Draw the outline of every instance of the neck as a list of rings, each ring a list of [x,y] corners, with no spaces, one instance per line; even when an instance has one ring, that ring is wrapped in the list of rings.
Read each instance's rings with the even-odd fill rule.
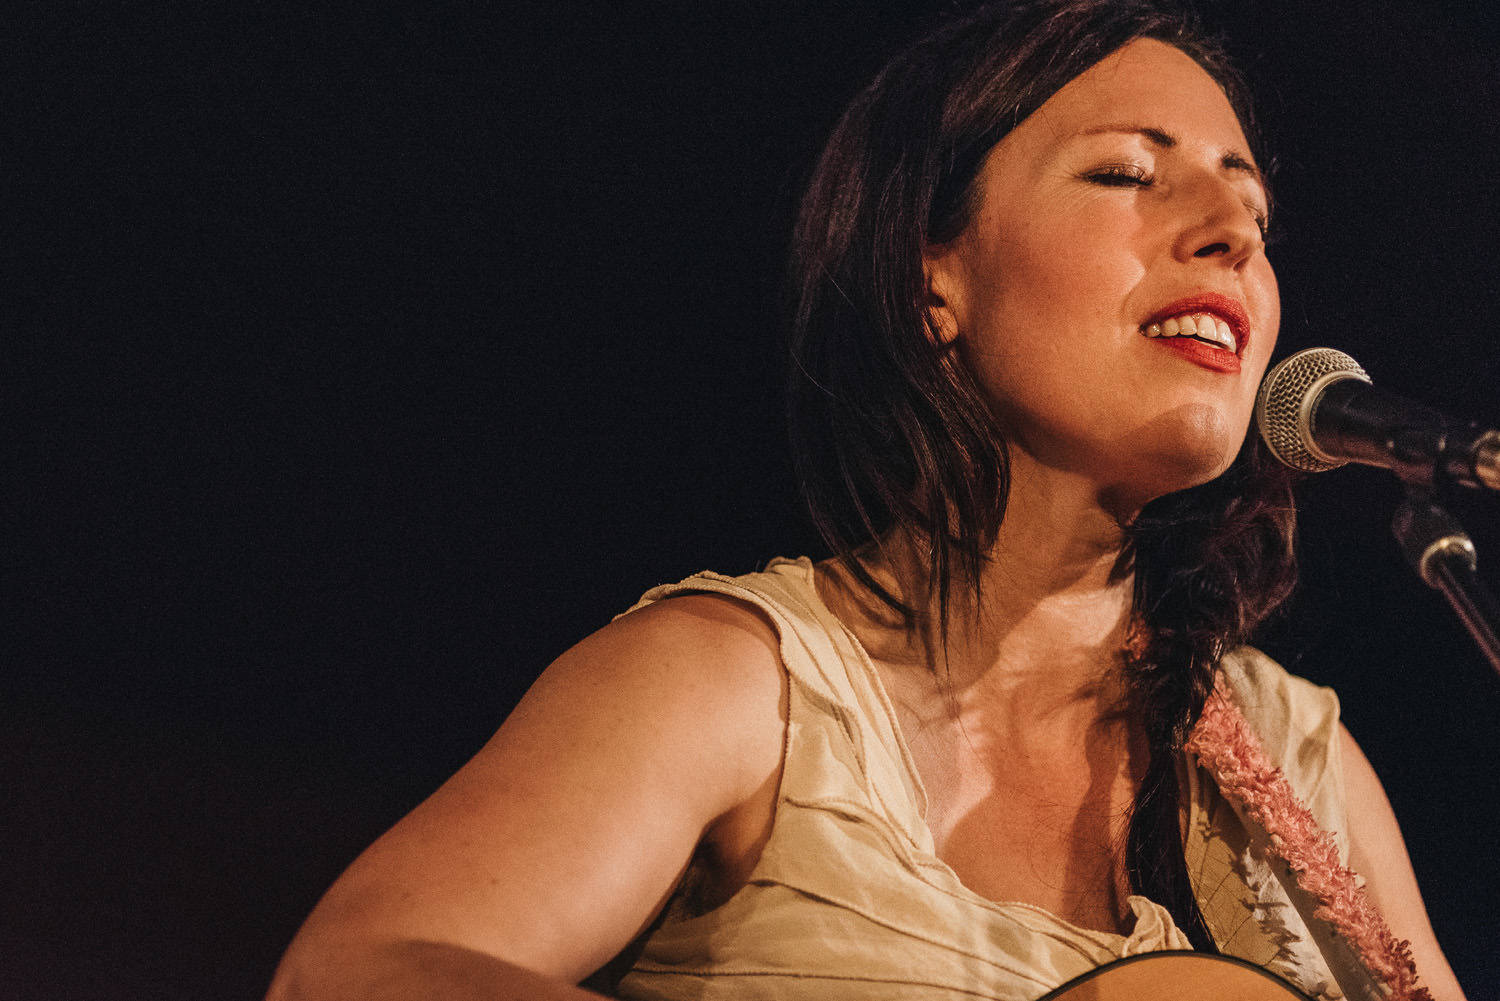
[[[855,631],[878,660],[935,669],[956,709],[978,704],[1011,719],[1037,722],[1080,713],[1093,720],[1118,714],[1126,693],[1122,656],[1132,615],[1133,577],[1119,568],[1126,537],[1123,522],[1083,480],[1018,462],[1004,522],[981,568],[978,592],[955,579],[950,590],[944,637],[938,596],[929,589],[922,545],[906,537],[885,539],[871,567],[880,582],[918,612],[919,629],[903,630],[867,594],[852,613],[866,627]],[[845,584],[837,589],[846,609],[856,589]]]

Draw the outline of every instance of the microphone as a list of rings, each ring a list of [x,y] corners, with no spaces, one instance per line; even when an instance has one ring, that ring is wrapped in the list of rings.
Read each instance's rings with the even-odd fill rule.
[[[1433,487],[1440,479],[1471,487],[1500,491],[1500,431],[1456,423],[1433,409],[1374,387],[1365,371],[1348,354],[1329,348],[1310,348],[1290,356],[1270,370],[1261,384],[1254,413],[1260,434],[1274,456],[1289,467],[1316,473],[1354,462],[1387,468],[1409,485]]]

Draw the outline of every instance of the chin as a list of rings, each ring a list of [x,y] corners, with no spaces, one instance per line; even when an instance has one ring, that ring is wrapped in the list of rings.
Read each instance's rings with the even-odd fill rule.
[[[1248,432],[1248,422],[1231,426],[1218,408],[1194,407],[1186,414],[1176,410],[1117,439],[1121,455],[1130,456],[1118,491],[1121,499],[1131,496],[1130,505],[1138,509],[1156,498],[1204,484],[1220,476],[1231,466]]]

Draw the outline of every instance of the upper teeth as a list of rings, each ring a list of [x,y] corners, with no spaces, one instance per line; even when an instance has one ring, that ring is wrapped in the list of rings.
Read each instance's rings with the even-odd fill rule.
[[[1229,351],[1235,351],[1237,346],[1234,337],[1225,321],[1209,314],[1189,314],[1150,324],[1144,331],[1146,337],[1165,337],[1192,336],[1217,345]]]

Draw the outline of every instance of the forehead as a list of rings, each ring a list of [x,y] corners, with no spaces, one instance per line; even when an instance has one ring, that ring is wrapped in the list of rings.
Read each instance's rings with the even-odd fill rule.
[[[1001,142],[1017,139],[1013,145],[1052,146],[1111,131],[1136,132],[1148,128],[1173,135],[1186,144],[1249,158],[1248,145],[1234,110],[1220,85],[1195,61],[1180,49],[1153,39],[1139,39],[1126,44],[1069,82]]]

